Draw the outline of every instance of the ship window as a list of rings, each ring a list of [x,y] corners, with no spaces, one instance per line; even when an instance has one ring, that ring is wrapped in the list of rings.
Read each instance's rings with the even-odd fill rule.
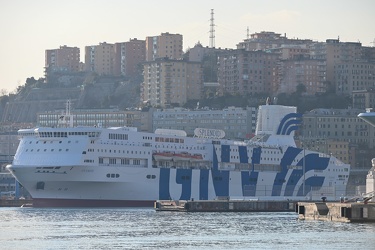
[[[69,151],[69,149],[66,149],[66,151]]]
[[[110,174],[109,173],[105,176],[108,178],[110,178]]]

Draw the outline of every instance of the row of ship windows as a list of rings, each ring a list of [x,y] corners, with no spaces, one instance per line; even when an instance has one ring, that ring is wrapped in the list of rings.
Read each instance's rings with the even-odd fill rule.
[[[108,178],[118,178],[121,176],[119,174],[109,173],[107,173],[106,176]]]
[[[283,154],[280,150],[276,149],[274,150],[266,151],[262,151],[262,153],[267,154]],[[230,148],[229,151],[232,152],[239,152],[239,150],[236,146],[236,148]],[[252,154],[252,150],[246,152],[249,154]],[[219,151],[221,151],[221,147],[217,149],[219,149]]]
[[[37,149],[36,152],[40,152],[41,149]],[[30,149],[30,153],[31,152],[35,151],[33,150],[35,149]],[[45,152],[48,150],[46,149],[42,150]],[[49,150],[52,152],[55,150],[53,149]],[[63,150],[61,149],[57,150],[60,152]],[[70,150],[69,149],[65,149],[66,152]],[[27,152],[29,151],[29,149],[24,150]]]
[[[120,159],[112,158],[107,159],[110,160],[107,162],[111,165],[116,165],[118,163],[122,165],[129,165],[130,163],[130,159],[122,158]],[[132,165],[141,165],[141,160],[137,159],[133,159],[132,161]],[[99,164],[104,164],[104,158],[99,157]]]
[[[184,139],[174,138],[169,138],[159,137],[155,137],[155,141],[158,142],[165,142],[180,143],[184,143]]]
[[[43,141],[43,144],[46,144],[47,142],[48,141]],[[37,140],[35,144],[39,144],[39,140],[38,142]],[[50,145],[51,144],[55,141],[50,141]],[[32,144],[32,141],[29,141],[29,144]],[[78,143],[78,140],[76,140],[75,143]],[[63,141],[59,141],[60,145],[62,142]],[[69,141],[66,143],[71,143],[71,141]]]
[[[85,135],[91,137],[96,137],[100,135],[100,132],[38,132],[37,134],[41,137],[50,137],[48,138],[57,137],[68,137],[68,135],[70,136]]]
[[[196,150],[196,149],[200,150],[204,150],[205,148],[205,146],[199,146],[195,147],[189,146],[191,147],[187,146],[179,146],[179,147],[171,145],[156,145],[156,148],[162,148],[179,149],[192,150]]]
[[[151,154],[150,152],[142,151],[124,150],[120,151],[122,150],[108,150],[107,152],[107,149],[97,149],[97,152],[105,153],[109,152],[110,153],[121,153],[126,154],[124,153],[129,154],[146,154],[150,155]],[[88,149],[88,152],[94,152],[94,149]]]
[[[128,134],[117,134],[109,133],[109,139],[120,140],[128,140]]]
[[[119,178],[120,176],[117,172],[116,174],[114,173],[107,173],[106,176],[108,178]],[[156,179],[156,175],[147,175],[146,178],[149,179]],[[184,177],[186,176],[182,176],[182,179],[186,179]],[[187,175],[186,177],[188,177]],[[189,178],[190,180],[190,177]]]

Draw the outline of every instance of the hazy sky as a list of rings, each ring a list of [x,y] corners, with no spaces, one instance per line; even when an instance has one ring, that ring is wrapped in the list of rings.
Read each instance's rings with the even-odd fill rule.
[[[104,41],[109,43],[124,42],[132,38],[144,39],[148,36],[155,36],[165,32],[183,34],[183,48],[193,47],[198,40],[205,46],[209,46],[210,12],[214,8],[215,16],[215,41],[216,47],[227,48],[235,48],[237,44],[246,38],[246,30],[248,26],[251,33],[266,31],[271,31],[282,34],[286,33],[288,38],[312,39],[318,41],[339,37],[342,42],[355,42],[359,41],[365,46],[374,46],[375,32],[375,0],[234,0],[190,0],[186,1],[148,0],[129,1],[125,0],[66,0],[62,1],[42,0],[0,0],[0,90],[5,89],[9,92],[14,91],[19,85],[23,85],[27,77],[43,77],[45,49],[55,49],[62,45],[81,48],[81,61],[84,61],[84,47],[90,45],[96,45]]]

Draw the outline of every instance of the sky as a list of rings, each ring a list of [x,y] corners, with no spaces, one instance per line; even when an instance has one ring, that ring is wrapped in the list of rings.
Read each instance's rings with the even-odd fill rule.
[[[214,9],[215,37],[215,46],[223,48],[235,48],[238,43],[246,39],[247,27],[250,33],[269,31],[285,35],[289,38],[311,39],[322,42],[328,39],[339,39],[343,42],[361,42],[363,46],[375,46],[375,0],[369,0],[247,0],[190,0],[186,1],[148,0],[131,1],[127,0],[66,0],[62,1],[40,0],[0,0],[0,92],[12,93],[30,77],[38,78],[43,77],[45,50],[58,48],[63,45],[80,48],[82,62],[84,62],[84,47],[105,42],[109,43],[124,42],[134,38],[144,40],[148,36],[156,36],[165,32],[182,34],[184,50],[195,45],[199,41],[204,46],[209,46],[209,37],[211,9]]]

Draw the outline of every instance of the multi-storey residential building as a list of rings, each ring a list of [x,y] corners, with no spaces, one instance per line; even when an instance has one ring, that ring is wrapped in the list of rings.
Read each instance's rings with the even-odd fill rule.
[[[335,139],[323,138],[303,137],[303,136],[295,140],[299,147],[315,151],[321,153],[334,156],[344,162],[352,165],[355,163],[351,161],[355,158],[351,157],[350,143],[347,141],[340,141]]]
[[[325,141],[326,145],[328,140],[332,140],[331,147],[327,152],[332,154],[337,153],[335,150],[337,145],[337,150],[343,149],[342,151],[347,150],[345,146],[340,146],[340,142],[347,142],[349,147],[348,151],[347,162],[349,162],[353,168],[362,169],[364,178],[369,168],[371,168],[371,160],[373,157],[373,150],[375,146],[375,129],[357,117],[358,114],[364,111],[359,109],[315,109],[303,115],[303,138],[309,140],[317,141],[318,140]],[[342,157],[346,157],[343,154]]]
[[[375,87],[375,62],[371,62],[363,61],[356,60],[356,61],[352,60],[352,61],[343,62],[336,64],[334,72],[336,81],[336,93],[341,94],[352,95],[352,91],[356,91],[370,89]]]
[[[238,49],[234,50],[228,50],[222,53],[218,57],[218,80],[221,90],[221,94],[229,93],[234,95],[239,94],[241,95],[246,94],[271,94],[278,88],[279,82],[278,73],[279,55],[280,54],[262,51],[247,51],[243,49]]]
[[[375,62],[375,42],[374,40],[373,47],[370,47],[362,46],[362,52],[361,57],[362,59],[367,61],[370,62]]]
[[[352,92],[353,108],[365,110],[365,109],[370,108],[374,109],[375,107],[375,89],[373,88],[369,88],[371,89],[354,91]]]
[[[144,80],[141,91],[141,101],[146,102],[153,106],[164,107],[169,107],[176,104],[181,105],[185,104],[188,100],[199,100],[202,96],[203,89],[202,70],[200,62],[192,62],[180,60],[171,60],[167,58],[160,58],[151,62],[146,62],[144,65]]]
[[[46,50],[45,53],[45,68],[54,72],[58,71],[61,72],[78,72],[80,67],[80,49],[77,47],[69,47],[65,45],[57,49]]]
[[[304,85],[306,92],[303,94],[311,95],[315,95],[316,93],[320,93],[325,92],[325,60],[311,59],[302,56],[296,56],[292,59],[282,60],[280,64],[280,86],[276,93],[286,93],[290,94],[296,91],[298,85]]]
[[[309,112],[308,112],[303,115],[303,138],[329,138],[341,141],[345,141],[356,144],[367,145],[371,148],[375,148],[375,129],[356,116],[360,113],[365,111],[361,109],[315,109]]]
[[[283,45],[291,44],[298,45],[308,44],[312,43],[312,40],[308,39],[288,39],[285,33],[283,37],[281,34],[273,33],[275,32],[270,32],[262,31],[262,32],[251,34],[249,38],[246,39],[242,42],[237,45],[237,49],[244,49],[250,51],[264,50],[268,50],[278,48],[282,46]]]
[[[168,33],[163,33],[159,36],[146,37],[146,61],[154,61],[155,59],[165,57],[171,59],[181,59],[183,52],[183,36],[179,34],[172,34]]]
[[[94,72],[95,70],[94,64],[95,62],[95,50],[96,46],[94,45],[90,46],[86,46],[85,49],[85,60],[84,67],[85,71],[90,72]]]
[[[189,61],[202,62],[205,56],[219,53],[224,50],[220,48],[211,48],[207,46],[205,47],[203,47],[201,43],[198,42],[194,47],[189,49],[189,54],[188,52],[189,57]]]
[[[85,46],[85,60],[86,70],[94,72],[100,75],[114,75],[115,50],[115,45],[104,42],[98,45],[90,46]]]
[[[326,60],[326,81],[327,81],[337,87],[338,89],[335,76],[335,69],[338,64],[352,62],[356,60],[361,59],[362,52],[361,43],[353,42],[342,42],[338,39],[327,39],[325,43],[316,43],[310,44],[311,56],[315,59],[321,59]],[[348,94],[348,92],[344,92],[343,94]],[[338,94],[343,93],[339,91]]]
[[[253,107],[241,108],[230,107],[222,110],[188,110],[180,108],[157,110],[153,112],[153,130],[160,128],[167,129],[171,129],[184,130],[188,136],[194,136],[194,130],[197,128],[219,129],[225,131],[225,138],[232,139],[248,139],[253,136],[256,128],[256,115],[257,109]]]
[[[127,42],[115,43],[115,48],[114,71],[114,76],[118,76],[122,75],[131,77],[136,75],[141,72],[141,65],[139,65],[145,61],[146,46],[145,48],[145,40],[131,39]]]
[[[294,59],[299,58],[297,59],[304,58],[309,58],[310,56],[310,51],[308,47],[307,49],[307,46],[303,44],[304,45],[282,45],[278,48],[274,49],[273,51],[277,53],[280,53],[280,59],[283,60],[287,60]]]

